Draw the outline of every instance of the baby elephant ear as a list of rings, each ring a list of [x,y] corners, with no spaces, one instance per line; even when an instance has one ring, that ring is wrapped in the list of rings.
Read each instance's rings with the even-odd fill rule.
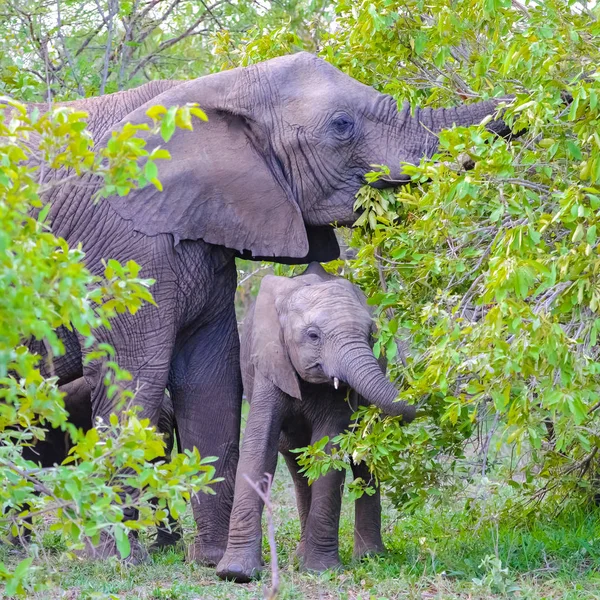
[[[286,394],[297,399],[301,399],[301,394],[298,376],[291,362],[284,342],[282,329],[276,306],[277,300],[285,297],[295,289],[305,284],[299,278],[291,279],[283,277],[268,275],[262,280],[255,307],[251,334],[252,338],[251,359],[256,369],[265,377]]]

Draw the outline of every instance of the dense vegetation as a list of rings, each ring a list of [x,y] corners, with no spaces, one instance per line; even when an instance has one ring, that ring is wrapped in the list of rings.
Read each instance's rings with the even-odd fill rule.
[[[492,517],[512,524],[542,510],[550,516],[570,502],[590,511],[597,496],[600,396],[597,341],[600,330],[599,232],[600,196],[600,7],[567,0],[450,0],[285,1],[265,5],[253,1],[201,3],[172,0],[84,3],[10,0],[1,4],[0,92],[22,101],[52,101],[118,90],[157,78],[186,78],[303,49],[315,51],[348,74],[406,103],[440,107],[495,96],[515,96],[503,116],[520,135],[509,141],[494,138],[483,126],[442,132],[439,154],[418,166],[406,167],[414,183],[401,190],[382,192],[364,187],[356,202],[365,211],[356,228],[343,234],[355,258],[329,265],[359,283],[369,296],[381,328],[375,351],[386,355],[402,397],[422,406],[421,417],[406,429],[366,408],[356,428],[340,437],[340,453],[326,456],[318,444],[301,455],[311,478],[330,468],[343,468],[348,454],[368,461],[396,507],[420,512],[435,503],[462,508],[464,528]],[[144,172],[145,154],[133,131],[118,132],[120,155],[94,155],[81,114],[56,111],[51,118],[22,117],[18,104],[4,99],[3,106],[16,107],[12,123],[4,122],[0,150],[0,378],[0,442],[0,477],[9,482],[0,492],[6,515],[0,526],[7,530],[26,499],[40,512],[55,504],[85,498],[59,526],[72,542],[105,526],[123,532],[117,514],[89,510],[118,466],[132,466],[148,489],[138,500],[143,510],[142,526],[154,520],[148,502],[151,493],[167,496],[165,483],[179,477],[180,487],[169,487],[176,508],[191,489],[206,488],[213,474],[197,455],[180,457],[174,466],[155,469],[146,462],[160,453],[160,441],[132,414],[81,440],[75,452],[83,461],[42,475],[23,463],[10,441],[44,435],[38,425],[63,423],[62,404],[54,382],[40,377],[34,358],[21,344],[31,336],[46,339],[55,354],[63,350],[51,330],[68,322],[93,339],[93,330],[119,310],[133,310],[149,299],[148,282],[139,278],[137,265],[108,264],[105,281],[94,280],[83,266],[81,252],[55,239],[45,225],[43,212],[35,219],[25,215],[40,201],[39,175],[22,164],[30,152],[24,140],[35,131],[49,141],[45,161],[50,169],[66,165],[104,175],[108,191],[148,183],[155,168]],[[241,309],[266,268],[241,262]],[[14,592],[21,591],[29,561],[14,575],[0,570]],[[132,441],[147,436],[146,451]],[[125,375],[113,364],[114,383]],[[178,125],[189,126],[189,118],[179,115]]]

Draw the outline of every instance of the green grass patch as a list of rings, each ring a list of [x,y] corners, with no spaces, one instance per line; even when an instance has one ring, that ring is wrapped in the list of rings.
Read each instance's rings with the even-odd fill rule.
[[[282,587],[281,600],[327,599],[356,600],[409,599],[430,600],[508,598],[582,600],[600,598],[600,511],[566,510],[552,520],[543,513],[517,526],[506,517],[497,517],[491,510],[487,518],[457,506],[442,509],[425,508],[413,514],[403,515],[386,504],[383,517],[384,538],[388,553],[359,562],[352,562],[353,504],[345,498],[341,523],[340,544],[344,569],[317,575],[298,572],[294,554],[299,537],[299,526],[291,481],[283,465],[279,467],[274,486],[278,550]],[[122,600],[178,600],[249,599],[262,598],[262,588],[270,583],[268,569],[261,582],[241,585],[220,581],[211,569],[186,562],[183,551],[168,551],[153,556],[148,564],[136,567],[125,566],[115,560],[101,563],[66,558],[59,538],[47,531],[39,534],[39,557],[34,564],[48,579],[49,589],[31,594],[30,598],[37,600],[55,599],[84,600],[115,598]],[[183,522],[187,543],[193,538],[194,524],[190,513]],[[19,560],[14,552],[5,547],[0,550],[0,560],[10,563]],[[268,551],[265,539],[265,559],[268,564]]]

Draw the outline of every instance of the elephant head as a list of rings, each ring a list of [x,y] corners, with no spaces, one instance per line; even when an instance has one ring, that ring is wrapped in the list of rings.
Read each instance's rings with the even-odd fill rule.
[[[416,408],[403,402],[395,402],[399,392],[386,377],[373,353],[372,346],[373,321],[362,292],[346,280],[329,275],[317,264],[313,263],[304,274],[290,279],[270,275],[263,279],[251,321],[251,360],[255,369],[288,395],[301,400],[301,380],[314,384],[347,385],[368,401],[382,409],[386,414],[403,416],[405,422],[413,421]]]
[[[393,169],[387,184],[406,181],[400,170],[401,162],[415,163],[437,150],[437,132],[447,127],[477,123],[495,110],[496,102],[486,102],[448,110],[417,110],[412,116],[407,106],[399,112],[394,99],[354,80],[321,59],[304,52],[184,82],[159,93],[128,114],[121,123],[147,123],[146,109],[157,103],[167,107],[196,101],[208,115],[208,123],[197,124],[193,132],[178,129],[166,146],[173,159],[160,165],[159,176],[165,191],[148,188],[111,201],[118,214],[133,222],[135,230],[150,235],[169,233],[176,239],[200,240],[237,250],[242,256],[288,262],[326,261],[338,257],[339,250],[331,225],[351,225],[358,216],[353,210],[355,196],[372,164],[387,164]],[[148,139],[149,150],[163,143],[158,135]]]

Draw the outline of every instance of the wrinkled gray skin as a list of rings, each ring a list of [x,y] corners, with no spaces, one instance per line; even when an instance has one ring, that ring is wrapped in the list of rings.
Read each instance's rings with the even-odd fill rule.
[[[57,429],[50,428],[47,432],[45,440],[37,442],[35,446],[27,446],[23,448],[23,456],[28,460],[36,462],[43,468],[61,464],[67,456],[71,446],[71,439],[68,433]],[[75,380],[60,387],[60,391],[64,393],[65,407],[69,415],[69,422],[85,432],[92,428],[91,391],[84,377]],[[157,430],[163,434],[166,446],[165,455],[170,458],[174,443],[174,415],[172,401],[165,393],[157,426]],[[169,527],[157,527],[156,538],[149,550],[154,551],[176,545],[181,537],[181,530],[179,525],[169,512]],[[12,540],[16,544],[22,541],[29,541],[31,531],[24,529],[21,536]],[[139,549],[143,556],[145,552]]]
[[[263,503],[246,479],[257,482],[267,472],[273,474],[276,466],[278,449],[283,455],[294,481],[301,524],[301,537],[298,553],[304,568],[320,571],[340,565],[338,550],[338,529],[345,472],[333,470],[309,487],[291,450],[312,444],[326,436],[332,439],[348,427],[357,402],[375,404],[388,414],[402,416],[405,422],[413,421],[415,408],[403,402],[395,402],[398,392],[385,376],[373,353],[371,344],[374,325],[361,292],[347,281],[327,274],[319,264],[313,262],[303,275],[290,279],[268,275],[263,279],[256,303],[245,321],[241,339],[241,362],[245,393],[251,404],[238,467],[227,551],[216,569],[220,577],[245,583],[259,574],[261,566],[261,519]],[[383,551],[380,528],[381,520],[380,496],[378,490],[374,496],[363,495],[355,504],[355,557]],[[352,465],[353,475],[369,482],[371,478],[365,465]],[[349,387],[352,391],[350,405],[346,399]],[[339,379],[339,388],[335,389],[335,378]]]
[[[201,494],[192,501],[199,534],[190,555],[205,564],[217,564],[225,551],[237,461],[242,395],[234,302],[236,284],[235,255],[285,262],[302,263],[335,259],[339,251],[331,223],[350,225],[355,221],[354,197],[372,163],[391,165],[393,180],[400,180],[399,161],[414,163],[437,150],[436,131],[453,126],[475,124],[496,109],[493,101],[447,110],[398,110],[394,100],[356,81],[317,57],[303,52],[185,82],[157,81],[129,91],[69,103],[89,113],[89,125],[98,147],[106,143],[112,130],[126,123],[147,123],[146,110],[153,105],[173,106],[195,101],[207,112],[209,123],[196,122],[194,132],[178,130],[166,145],[158,135],[148,138],[148,150],[162,144],[170,151],[173,159],[158,166],[164,193],[150,187],[94,204],[91,197],[101,182],[92,178],[85,187],[72,180],[53,188],[48,197],[53,232],[73,245],[82,242],[87,266],[95,275],[103,274],[102,259],[133,260],[143,266],[142,276],[156,279],[152,292],[158,306],[146,305],[134,315],[122,314],[113,320],[111,329],[98,332],[97,339],[116,348],[116,361],[133,375],[132,385],[147,417],[157,423],[165,387],[171,391],[181,449],[197,447],[202,455],[219,456],[216,475],[224,478],[213,495]],[[92,391],[92,416],[107,418],[113,407],[103,383],[103,366],[96,361],[82,365],[83,342],[65,329],[62,334],[70,351],[53,365],[62,385],[83,375]],[[503,124],[494,124],[504,134]]]

